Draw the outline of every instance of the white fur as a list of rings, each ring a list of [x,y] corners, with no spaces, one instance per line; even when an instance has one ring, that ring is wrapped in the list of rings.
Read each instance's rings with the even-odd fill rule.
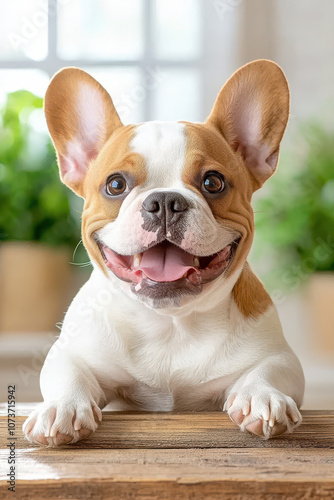
[[[158,186],[165,189],[184,188],[184,184],[181,179],[185,158],[187,142],[185,132],[185,125],[177,122],[166,122],[155,121],[142,124],[137,127],[136,134],[132,141],[131,146],[133,150],[143,156],[146,161],[149,175],[147,180],[142,187],[148,189],[156,188]]]
[[[132,294],[127,283],[121,282],[111,273],[106,277],[99,268],[95,268],[90,278],[74,299],[66,315],[60,337],[49,352],[41,374],[41,389],[45,402],[24,423],[24,432],[29,440],[35,443],[61,444],[64,435],[74,442],[83,437],[81,432],[93,432],[101,415],[98,409],[110,404],[112,409],[185,410],[222,410],[224,406],[233,419],[236,411],[248,412],[247,419],[241,425],[241,430],[258,419],[263,419],[263,435],[269,438],[273,424],[281,423],[291,430],[302,421],[298,408],[302,402],[304,387],[303,373],[299,361],[285,341],[275,306],[271,307],[256,320],[243,317],[230,294],[242,268],[227,279],[223,275],[204,287],[203,292],[180,308],[156,310],[138,301]],[[198,196],[182,184],[181,176],[185,158],[186,140],[183,125],[154,123],[139,126],[131,147],[145,157],[149,172],[147,183],[134,189],[124,200],[118,218],[99,232],[100,240],[120,253],[135,253],[155,235],[133,231],[141,222],[138,212],[144,198],[154,189],[172,189],[180,191],[193,204],[189,224],[194,230],[187,237],[183,247],[198,255],[206,255],[222,248],[233,239],[234,235],[215,220],[207,204]]]

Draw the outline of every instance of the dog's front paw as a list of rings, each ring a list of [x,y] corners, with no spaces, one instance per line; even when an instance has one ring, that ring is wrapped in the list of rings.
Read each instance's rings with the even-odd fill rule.
[[[51,446],[58,446],[63,444],[74,443],[89,436],[98,426],[97,422],[102,420],[102,414],[100,409],[94,401],[66,402],[44,402],[35,410],[32,413],[24,423],[23,428],[23,432],[28,440],[33,443]]]
[[[292,398],[271,387],[258,385],[252,386],[245,386],[236,391],[231,393],[225,403],[224,408],[227,412],[230,418],[239,426],[242,431],[246,430],[254,434],[265,437],[267,439],[273,436],[281,434],[287,430],[290,434],[301,422],[302,418],[296,404]]]

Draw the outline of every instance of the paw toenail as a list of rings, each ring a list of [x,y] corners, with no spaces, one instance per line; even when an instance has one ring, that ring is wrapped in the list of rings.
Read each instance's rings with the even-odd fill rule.
[[[239,411],[233,412],[230,416],[230,418],[238,425],[240,425],[244,419],[244,415],[241,410],[237,410]]]

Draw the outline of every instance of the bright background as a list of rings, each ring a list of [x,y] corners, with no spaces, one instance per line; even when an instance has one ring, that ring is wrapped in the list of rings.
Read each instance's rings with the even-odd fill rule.
[[[257,58],[273,59],[284,68],[291,88],[291,117],[283,143],[279,172],[255,198],[257,233],[251,263],[268,288],[277,304],[287,339],[303,361],[307,382],[305,408],[334,409],[334,277],[334,34],[333,29],[334,3],[329,0],[320,3],[315,0],[121,0],[16,0],[2,5],[0,14],[0,105],[2,109],[0,129],[0,299],[0,400],[5,398],[6,386],[16,382],[19,400],[25,401],[39,400],[38,373],[48,348],[55,338],[54,320],[46,304],[34,296],[33,286],[40,278],[42,295],[60,303],[56,317],[59,322],[76,289],[87,277],[89,266],[77,266],[87,258],[80,247],[73,258],[65,257],[65,264],[51,264],[51,253],[42,254],[43,245],[48,245],[47,253],[60,245],[72,254],[79,240],[80,202],[59,184],[53,153],[47,135],[41,100],[27,93],[7,94],[24,89],[42,98],[53,73],[65,66],[79,66],[97,78],[110,93],[124,123],[158,119],[202,121],[208,115],[218,91],[227,78],[242,64]],[[37,277],[35,264],[30,264],[30,247],[14,257],[21,248],[9,246],[16,240],[34,241],[40,252],[36,260],[44,265]],[[14,319],[33,317],[26,329],[10,318],[3,320],[11,308]],[[31,304],[19,305],[18,289],[23,297],[34,298]],[[61,297],[54,295],[58,286]],[[63,272],[71,275],[61,280]],[[41,322],[44,313],[47,323]]]

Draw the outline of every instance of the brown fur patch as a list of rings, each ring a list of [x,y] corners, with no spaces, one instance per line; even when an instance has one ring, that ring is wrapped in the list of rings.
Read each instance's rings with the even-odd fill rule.
[[[234,153],[223,137],[213,128],[206,124],[198,124],[186,123],[187,145],[186,162],[182,180],[190,187],[200,193],[200,184],[204,173],[209,170],[216,170],[223,174],[228,184],[227,192],[215,198],[206,197],[206,199],[216,219],[221,221],[225,226],[239,232],[242,236],[232,263],[228,270],[229,277],[238,269],[244,266],[240,276],[233,289],[232,294],[239,310],[245,317],[256,317],[264,313],[272,301],[261,282],[251,270],[249,265],[246,261],[252,243],[254,231],[254,219],[251,201],[253,190],[253,182],[248,170],[242,158],[238,153]]]
[[[205,172],[211,170],[216,170],[223,174],[228,184],[226,191],[216,197],[206,197],[206,200],[216,219],[224,224],[224,226],[240,233],[241,239],[233,261],[228,270],[229,275],[242,266],[246,259],[252,243],[254,230],[254,217],[251,205],[252,191],[252,181],[248,171],[240,155],[234,153],[221,135],[212,126],[205,124],[186,123],[187,145],[185,166],[182,178],[188,187],[205,197],[200,191],[201,181]]]
[[[247,261],[243,270],[232,291],[232,295],[239,310],[245,317],[251,317],[255,318],[265,313],[268,307],[272,304],[272,300],[259,279],[252,271]]]
[[[94,233],[116,219],[124,198],[115,198],[105,196],[102,192],[107,179],[110,174],[118,172],[129,172],[134,182],[134,186],[141,184],[146,181],[147,173],[143,158],[130,150],[130,143],[133,137],[136,125],[129,125],[121,128],[115,131],[107,142],[98,156],[89,167],[84,181],[83,192],[85,200],[84,209],[82,219],[82,235],[84,244],[94,259],[104,271],[105,267],[100,252],[94,238]]]

